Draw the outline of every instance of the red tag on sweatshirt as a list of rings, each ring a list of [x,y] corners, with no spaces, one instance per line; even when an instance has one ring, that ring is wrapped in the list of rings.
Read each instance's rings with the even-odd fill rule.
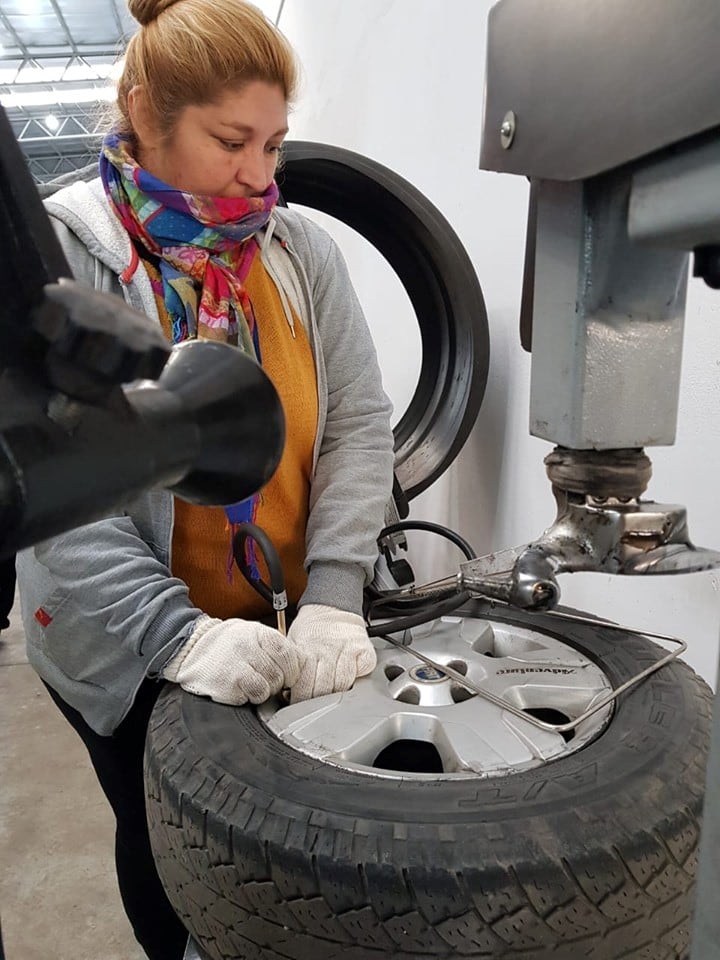
[[[47,627],[51,623],[53,618],[41,607],[35,612],[34,617],[43,627]]]

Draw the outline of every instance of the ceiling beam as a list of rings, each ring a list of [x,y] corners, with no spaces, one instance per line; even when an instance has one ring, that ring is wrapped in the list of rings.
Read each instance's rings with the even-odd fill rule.
[[[49,0],[50,4],[65,35],[68,44],[76,56],[78,55],[76,42],[68,26],[64,16],[58,4],[57,0]]]
[[[21,39],[19,35],[4,11],[0,8],[0,22],[7,31],[25,58],[29,58],[29,53],[27,48]]]

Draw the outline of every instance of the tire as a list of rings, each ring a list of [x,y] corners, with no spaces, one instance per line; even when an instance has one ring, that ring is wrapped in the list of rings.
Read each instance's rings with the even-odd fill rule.
[[[474,267],[454,230],[434,205],[415,187],[388,168],[357,153],[331,145],[292,140],[283,147],[283,167],[278,179],[284,200],[325,212],[352,227],[382,254],[399,277],[414,308],[422,340],[422,359],[419,381],[406,411],[395,427],[395,473],[409,500],[430,486],[450,465],[462,448],[476,420],[488,379],[489,339],[487,316],[482,292]]]
[[[160,874],[172,904],[208,957],[262,960],[411,960],[430,957],[509,958],[528,960],[678,960],[687,956],[711,707],[710,689],[686,665],[676,660],[621,697],[604,732],[580,751],[532,769],[502,777],[449,780],[389,780],[340,769],[295,751],[269,733],[251,708],[229,708],[189,695],[171,684],[160,696],[150,723],[146,751],[146,781],[151,839]],[[493,614],[492,619],[519,624],[556,636],[597,662],[615,687],[658,658],[659,648],[644,638],[595,625],[562,623],[544,615]],[[467,613],[488,616],[488,608],[476,602]]]

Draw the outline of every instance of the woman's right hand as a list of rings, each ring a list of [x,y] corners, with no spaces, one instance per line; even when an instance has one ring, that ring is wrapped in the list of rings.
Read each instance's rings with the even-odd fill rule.
[[[297,680],[300,672],[296,646],[277,630],[258,622],[239,619],[220,620],[203,614],[197,621],[187,640],[161,671],[161,677],[176,683],[191,693],[209,697],[216,702],[233,705],[241,705],[247,702],[259,704],[286,687],[291,687]]]

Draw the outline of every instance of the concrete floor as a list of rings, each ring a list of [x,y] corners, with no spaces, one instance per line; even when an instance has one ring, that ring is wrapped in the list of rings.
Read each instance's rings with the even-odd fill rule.
[[[144,960],[145,955],[136,942],[122,910],[114,873],[112,813],[96,782],[84,746],[56,708],[26,660],[23,633],[16,604],[9,629],[0,633],[0,865],[0,914],[7,960]]]

